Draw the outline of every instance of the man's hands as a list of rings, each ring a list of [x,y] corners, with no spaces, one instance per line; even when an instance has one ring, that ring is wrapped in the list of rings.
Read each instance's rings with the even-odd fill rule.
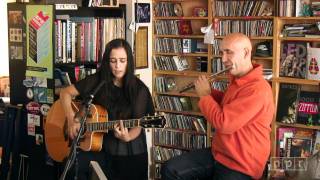
[[[118,124],[117,122],[114,127],[114,136],[119,139],[125,142],[129,142],[131,139],[131,138],[129,134],[128,129],[124,127],[123,122],[121,119]]]
[[[211,89],[210,84],[208,80],[205,75],[200,75],[198,79],[194,82],[195,88],[195,89],[197,93],[200,97],[203,96],[210,95]]]

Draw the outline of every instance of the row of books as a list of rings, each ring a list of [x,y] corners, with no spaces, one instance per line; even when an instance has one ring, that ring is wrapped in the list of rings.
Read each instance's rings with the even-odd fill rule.
[[[311,4],[311,8],[313,16],[320,16],[320,2],[314,1],[312,1]]]
[[[279,3],[279,16],[284,17],[282,16],[287,17],[291,17],[296,16],[297,13],[298,15],[298,8],[296,13],[296,1],[301,1],[299,0],[280,0]]]
[[[189,69],[189,64],[186,58],[185,57],[177,56],[155,56],[153,57],[154,59],[155,69],[160,70],[180,71],[186,70]]]
[[[154,143],[155,145],[175,147],[177,148],[189,150],[206,148],[207,146],[207,137],[206,135],[202,135],[191,133],[174,131],[165,129],[155,129],[154,134]]]
[[[212,49],[213,55],[216,55],[214,56],[220,55],[220,45],[222,41],[219,39],[215,39],[214,41],[214,45],[213,43]]]
[[[167,121],[166,122],[166,128],[176,129],[181,130],[185,130],[194,131],[200,133],[206,133],[206,122],[204,118],[195,116],[188,116],[179,114],[175,114],[167,113],[164,115]]]
[[[159,38],[155,39],[155,51],[161,53],[181,53],[183,52],[182,45],[182,41],[181,39],[163,38]]]
[[[224,64],[223,66],[222,58],[218,57],[219,58],[214,58],[212,62],[212,73],[216,73],[221,71],[225,69]]]
[[[215,27],[216,33],[216,35],[220,36],[224,36],[231,33],[240,32],[245,34],[248,36],[272,36],[273,34],[273,21],[271,20],[221,20],[217,23],[217,27]]]
[[[303,158],[309,157],[314,154],[315,154],[320,151],[320,131],[309,130],[305,129],[289,127],[280,127],[278,128],[277,129],[277,152],[276,152],[278,157],[305,157]]]
[[[154,24],[155,34],[160,35],[188,35],[193,34],[191,23],[191,21],[189,20],[156,20]]]
[[[285,77],[291,77],[305,79],[316,80],[320,80],[320,48],[310,47],[309,43],[305,42],[294,42],[286,42],[281,44],[280,70],[280,76]]]
[[[230,1],[217,1],[215,2],[216,16],[260,16],[267,15],[266,13],[265,15],[265,10],[271,6],[268,2],[269,1],[256,1],[252,0],[242,1],[237,1],[234,0]],[[270,16],[273,14],[267,14]]]
[[[300,37],[315,38],[319,38],[320,36],[319,25],[320,27],[320,22],[315,22],[317,23],[311,23],[289,24],[285,24],[283,29],[282,31],[282,35],[285,37]]]
[[[87,67],[83,65],[72,65],[68,66],[59,66],[59,68],[55,68],[55,79],[59,79],[58,81],[60,80],[62,86],[68,85],[71,83],[75,83],[75,82],[85,78],[85,77],[90,75],[96,73],[96,67]],[[59,82],[57,82],[57,86],[59,86]],[[70,83],[69,81],[70,79]]]
[[[273,76],[272,69],[266,68],[264,68],[263,71],[263,75],[264,79],[269,80],[271,80]]]
[[[55,55],[56,59],[55,60],[56,63],[85,62],[92,61],[96,62],[101,59],[105,49],[105,44],[113,39],[118,38],[125,38],[125,23],[123,18],[104,18],[84,17],[80,17],[58,16],[59,19],[55,20],[55,48],[56,46]]]
[[[320,125],[320,115],[319,111],[320,107],[320,92],[305,91],[301,90],[301,86],[297,84],[289,84],[283,83],[280,84],[277,113],[277,121],[285,123],[296,123],[308,125]]]
[[[193,108],[192,103],[190,97],[184,97],[166,96],[159,95],[154,97],[155,104],[156,108],[160,109],[178,111],[191,111],[196,108]]]
[[[230,83],[226,80],[220,80],[218,81],[213,81],[212,85],[212,89],[213,88],[220,91],[224,92],[227,88],[229,84]]]
[[[162,2],[158,2],[158,3],[154,5],[154,10],[155,16],[165,17],[176,16],[181,16],[183,13],[180,3]],[[178,11],[180,12],[177,12]]]

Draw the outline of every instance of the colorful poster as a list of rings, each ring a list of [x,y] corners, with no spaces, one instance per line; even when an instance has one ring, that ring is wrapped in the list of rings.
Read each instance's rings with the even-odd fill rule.
[[[52,47],[53,42],[52,38],[53,20],[53,5],[28,5],[27,8],[27,65],[26,76],[31,76],[47,78],[52,79],[53,77],[53,45]]]

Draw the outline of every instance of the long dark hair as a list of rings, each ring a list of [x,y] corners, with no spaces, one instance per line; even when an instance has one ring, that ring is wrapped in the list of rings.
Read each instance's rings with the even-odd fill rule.
[[[127,41],[123,39],[114,39],[107,44],[103,55],[101,65],[99,69],[100,77],[100,79],[106,81],[107,87],[106,85],[107,98],[111,98],[112,96],[110,89],[110,87],[113,87],[113,82],[114,76],[112,73],[110,66],[110,55],[112,50],[115,49],[122,48],[126,51],[127,57],[127,67],[126,72],[123,78],[123,87],[126,98],[130,103],[132,105],[135,100],[134,98],[136,91],[137,93],[136,82],[136,77],[134,74],[134,62],[133,55],[131,47]]]

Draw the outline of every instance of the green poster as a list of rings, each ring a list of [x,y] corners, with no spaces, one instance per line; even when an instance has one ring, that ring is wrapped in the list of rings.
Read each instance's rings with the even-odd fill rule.
[[[53,49],[52,45],[53,13],[53,5],[27,5],[27,10],[26,14],[27,16],[27,23],[26,21],[27,27],[27,61],[26,76],[30,76],[47,78],[52,79],[53,77]]]

